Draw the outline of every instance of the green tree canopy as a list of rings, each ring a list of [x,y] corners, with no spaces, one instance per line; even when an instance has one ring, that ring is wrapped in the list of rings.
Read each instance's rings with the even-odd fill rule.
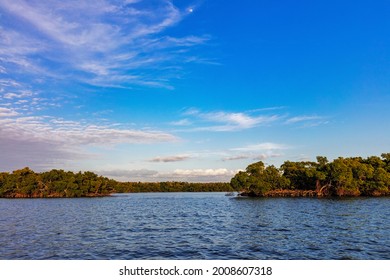
[[[260,161],[248,165],[245,172],[243,171],[238,172],[231,180],[231,185],[234,189],[239,190],[250,195],[266,195],[271,192],[277,190],[304,191],[315,192],[317,196],[328,195],[344,196],[373,195],[390,195],[390,153],[385,153],[380,156],[383,157],[371,156],[364,159],[361,157],[354,157],[346,158],[340,157],[335,159],[330,163],[326,157],[320,156],[317,157],[317,162],[303,161],[299,162],[285,161],[279,169],[273,166],[265,167],[264,163]]]

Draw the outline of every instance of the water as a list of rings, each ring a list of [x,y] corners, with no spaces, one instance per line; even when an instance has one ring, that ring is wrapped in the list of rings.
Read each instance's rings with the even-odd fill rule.
[[[222,193],[150,193],[148,194],[126,194],[102,198],[56,199],[0,199],[0,259],[390,259],[390,198],[322,199],[298,198],[238,199],[227,197]]]

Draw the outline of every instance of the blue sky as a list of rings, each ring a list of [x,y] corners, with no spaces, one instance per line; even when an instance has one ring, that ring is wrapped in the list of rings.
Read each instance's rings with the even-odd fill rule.
[[[119,180],[144,181],[181,180],[198,182],[209,181],[228,181],[237,171],[258,160],[278,166],[286,160],[314,160],[318,154],[332,159],[339,156],[367,156],[390,152],[390,35],[390,3],[386,1],[221,1],[118,0],[46,1],[0,0],[0,170],[9,171],[28,166],[37,171],[59,168],[72,171],[89,170]]]

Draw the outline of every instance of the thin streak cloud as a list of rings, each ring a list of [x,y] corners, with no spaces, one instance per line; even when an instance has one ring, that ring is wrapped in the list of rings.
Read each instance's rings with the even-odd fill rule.
[[[259,151],[278,150],[284,150],[289,148],[287,145],[269,142],[263,142],[265,143],[260,143],[237,148],[233,148],[230,150],[235,151]]]
[[[165,163],[174,162],[178,162],[187,160],[191,158],[189,155],[175,155],[175,156],[157,157],[154,158],[148,161],[153,162],[161,162]]]
[[[276,115],[252,115],[242,112],[226,112],[222,111],[212,112],[202,112],[197,109],[193,108],[187,110],[182,114],[188,118],[192,118],[188,122],[194,123],[194,127],[188,130],[195,131],[209,131],[222,132],[237,131],[254,128],[255,127],[272,123],[280,119],[280,116]]]
[[[312,115],[314,116],[298,116],[290,118],[286,120],[286,124],[291,124],[303,122],[310,121],[324,120],[324,117],[320,116]]]

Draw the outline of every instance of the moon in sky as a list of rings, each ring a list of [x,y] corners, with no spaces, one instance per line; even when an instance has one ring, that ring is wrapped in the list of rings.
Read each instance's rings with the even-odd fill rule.
[[[188,12],[191,13],[195,10],[192,8],[188,8]]]

